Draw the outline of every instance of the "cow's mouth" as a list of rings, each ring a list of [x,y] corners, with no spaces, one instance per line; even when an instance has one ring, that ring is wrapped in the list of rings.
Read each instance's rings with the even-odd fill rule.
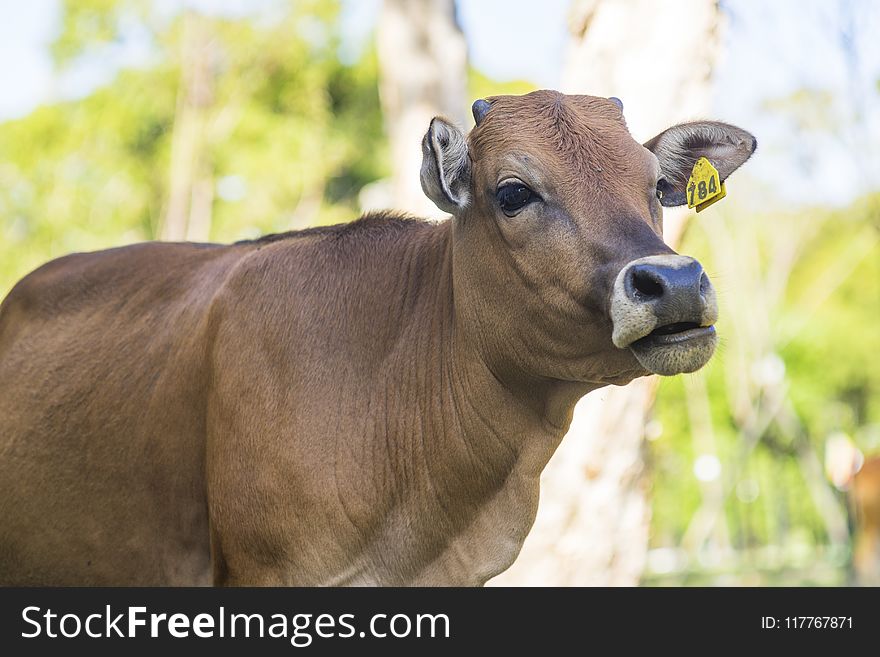
[[[652,373],[664,375],[693,372],[705,365],[713,354],[717,341],[716,331],[713,325],[703,326],[695,322],[676,322],[657,327],[648,334],[632,343],[629,347],[640,363]]]
[[[714,335],[715,331],[714,326],[702,326],[695,322],[677,322],[657,327],[646,336],[634,342],[630,347],[638,347],[643,346],[647,347],[680,344],[693,339]]]

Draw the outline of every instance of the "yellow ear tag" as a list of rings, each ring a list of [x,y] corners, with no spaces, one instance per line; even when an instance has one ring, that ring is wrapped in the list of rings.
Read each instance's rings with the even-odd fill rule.
[[[726,191],[724,183],[720,182],[720,177],[717,171],[707,158],[701,156],[694,165],[686,190],[689,208],[695,208],[699,212],[725,197]]]

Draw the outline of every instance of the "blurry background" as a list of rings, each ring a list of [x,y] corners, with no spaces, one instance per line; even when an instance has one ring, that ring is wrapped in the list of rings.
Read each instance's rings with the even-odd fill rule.
[[[666,240],[703,262],[720,293],[722,347],[708,367],[696,374],[596,391],[579,404],[572,430],[545,474],[539,518],[516,564],[496,580],[504,584],[880,584],[880,394],[880,3],[864,1],[633,0],[351,0],[317,2],[272,0],[2,0],[0,18],[0,296],[27,272],[52,257],[150,239],[233,241],[265,233],[352,220],[364,209],[390,206],[436,217],[418,188],[419,142],[431,116],[442,113],[470,128],[469,104],[477,97],[543,88],[622,97],[631,133],[641,142],[673,123],[708,116],[741,125],[757,135],[760,150],[728,184],[728,199],[703,213],[671,212],[666,215]]]

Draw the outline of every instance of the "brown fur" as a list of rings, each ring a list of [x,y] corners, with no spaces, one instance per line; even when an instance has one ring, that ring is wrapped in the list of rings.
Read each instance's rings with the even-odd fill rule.
[[[628,381],[645,373],[630,351],[612,345],[608,298],[617,273],[633,258],[671,252],[660,239],[661,218],[653,187],[657,175],[655,158],[630,138],[616,105],[608,100],[545,93],[498,99],[468,141],[473,169],[466,207],[452,221],[434,224],[383,213],[344,226],[306,230],[228,246],[150,243],[60,258],[24,277],[0,307],[0,584],[481,584],[513,562],[535,517],[540,473],[568,427],[574,403],[591,388]],[[545,203],[509,221],[493,205],[497,177],[506,170],[528,179]]]

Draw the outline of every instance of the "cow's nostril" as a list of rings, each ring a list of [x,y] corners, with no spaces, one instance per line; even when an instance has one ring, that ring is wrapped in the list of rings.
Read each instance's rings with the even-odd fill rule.
[[[647,270],[641,269],[636,269],[632,271],[631,277],[632,287],[634,291],[644,299],[653,299],[661,297],[664,291],[664,287],[656,275]]]
[[[709,279],[706,273],[702,272],[700,280],[700,293],[705,295],[711,286]]]

